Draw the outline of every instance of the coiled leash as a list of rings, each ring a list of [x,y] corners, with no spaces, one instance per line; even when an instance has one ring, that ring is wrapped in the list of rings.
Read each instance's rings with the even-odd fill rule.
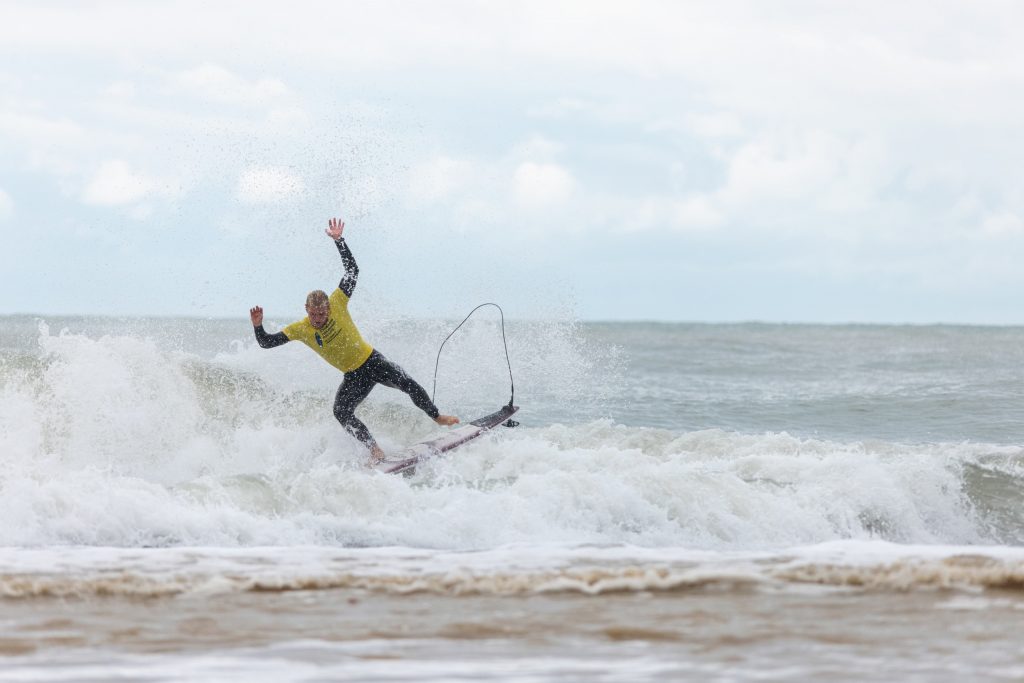
[[[439,348],[435,364],[435,368],[431,398],[433,403],[436,392],[437,374],[441,352],[447,342],[465,323],[476,311],[485,306],[493,306],[498,309],[501,317],[501,327],[502,339],[505,352],[506,360],[509,372],[511,393],[508,405],[510,408],[514,403],[514,383],[506,340],[503,309],[497,304],[490,302],[485,302],[475,307],[449,334],[441,344]],[[519,425],[519,422],[510,419],[503,425],[507,427],[515,427]]]

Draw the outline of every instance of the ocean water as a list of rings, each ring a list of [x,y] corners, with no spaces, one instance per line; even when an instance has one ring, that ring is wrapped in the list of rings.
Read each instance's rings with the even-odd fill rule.
[[[539,322],[509,321],[506,330],[521,426],[499,429],[403,478],[365,468],[366,453],[334,422],[330,406],[341,375],[297,343],[266,351],[256,346],[247,320],[0,317],[0,681],[627,680],[1021,680],[1024,674],[1024,390],[1024,328]],[[435,355],[453,322],[380,319],[361,323],[365,337],[433,392],[441,409],[471,420],[508,402],[511,388],[497,321],[473,318],[445,347],[434,385]],[[439,430],[402,393],[378,387],[358,413],[392,453]]]

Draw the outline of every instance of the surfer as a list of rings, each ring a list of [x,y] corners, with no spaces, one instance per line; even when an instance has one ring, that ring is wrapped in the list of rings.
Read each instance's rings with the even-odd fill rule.
[[[294,340],[301,341],[345,375],[336,395],[333,408],[334,415],[344,428],[371,451],[370,465],[383,461],[384,453],[363,423],[354,414],[355,409],[378,383],[399,390],[409,395],[413,402],[439,425],[449,426],[459,422],[458,417],[441,414],[424,389],[400,367],[386,358],[363,339],[349,314],[348,304],[355,288],[359,270],[353,256],[342,235],[345,223],[332,217],[325,233],[336,243],[345,271],[337,289],[329,297],[323,290],[313,290],[307,297],[305,307],[308,316],[285,327],[281,332],[270,334],[263,329],[263,310],[259,305],[250,309],[250,316],[258,343],[263,348],[273,348]]]

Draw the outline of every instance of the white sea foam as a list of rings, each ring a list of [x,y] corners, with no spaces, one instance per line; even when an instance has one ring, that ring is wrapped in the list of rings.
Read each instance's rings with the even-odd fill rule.
[[[970,544],[1015,542],[1020,519],[983,477],[1015,487],[1022,463],[1021,448],[964,442],[928,444],[800,438],[783,433],[743,434],[719,430],[691,431],[624,426],[609,419],[530,426],[500,431],[425,465],[411,478],[388,476],[363,469],[363,450],[339,428],[328,410],[333,389],[317,383],[328,374],[308,352],[295,364],[284,356],[255,348],[248,341],[208,359],[135,335],[52,334],[43,327],[36,356],[3,366],[0,441],[7,464],[0,474],[0,545],[231,546],[324,544],[334,546],[400,546],[470,550],[525,543],[608,544],[715,549],[767,549],[848,539],[882,539],[904,543]],[[386,447],[394,450],[436,429],[400,393],[381,389],[360,410]],[[565,401],[588,368],[570,333],[555,330],[541,344],[556,349],[571,373],[547,378],[539,366],[528,371],[533,392],[549,389],[546,406]],[[408,353],[420,336],[395,334],[395,346]],[[467,389],[453,404],[484,405],[484,398]]]

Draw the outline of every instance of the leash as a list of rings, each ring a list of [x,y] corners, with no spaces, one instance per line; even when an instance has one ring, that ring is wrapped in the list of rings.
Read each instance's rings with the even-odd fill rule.
[[[502,338],[510,379],[511,394],[508,406],[514,405],[514,383],[508,351],[505,330],[503,311],[499,305],[495,303],[487,302],[477,306],[465,317],[463,321],[452,330],[441,344],[439,348],[435,364],[435,368],[431,398],[433,403],[436,392],[437,374],[441,352],[447,342],[477,310],[485,306],[492,306],[496,307],[501,315],[501,326]]]

